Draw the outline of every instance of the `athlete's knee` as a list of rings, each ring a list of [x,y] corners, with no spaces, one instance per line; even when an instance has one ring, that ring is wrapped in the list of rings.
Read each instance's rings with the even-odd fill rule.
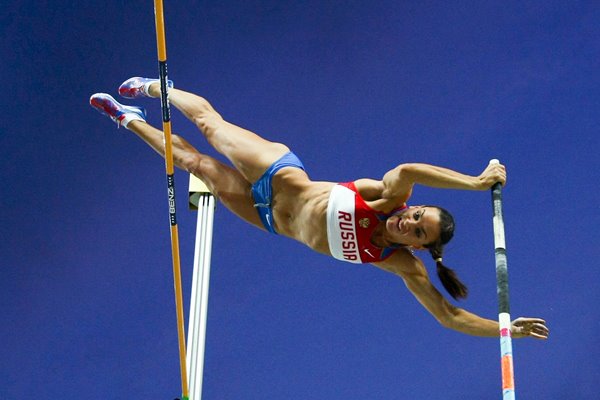
[[[178,166],[182,169],[190,173],[195,174],[194,171],[199,171],[203,160],[204,156],[197,152],[187,152],[178,155],[175,161]]]
[[[219,122],[222,118],[207,100],[201,97],[198,97],[195,103],[195,107],[191,110],[191,120],[203,131],[209,128]]]
[[[212,135],[218,128],[223,121],[219,114],[215,112],[206,111],[208,112],[199,113],[193,116],[192,119],[193,123],[207,136]]]
[[[209,156],[201,154],[197,154],[188,158],[188,172],[206,181],[211,182],[215,179],[217,179],[222,172],[219,167],[220,167],[221,163]]]
[[[190,165],[189,173],[199,178],[206,184],[213,195],[222,200],[235,196],[235,190],[231,190],[232,181],[236,181],[236,177],[237,171],[209,156],[199,154],[197,158]],[[251,187],[249,183],[247,187]]]

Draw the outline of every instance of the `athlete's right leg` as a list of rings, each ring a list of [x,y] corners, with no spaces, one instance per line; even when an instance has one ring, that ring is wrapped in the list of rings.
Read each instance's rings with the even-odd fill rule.
[[[178,168],[185,170],[203,180],[215,196],[231,211],[246,221],[264,230],[264,227],[255,208],[251,192],[251,185],[239,172],[211,157],[200,153],[184,139],[177,135],[172,135],[173,161]],[[129,110],[135,111],[135,107],[124,107],[109,96],[104,95],[94,98],[95,94],[90,101],[93,107],[113,119],[117,118],[117,123],[121,124],[126,121],[124,125],[127,129],[133,132],[164,158],[164,151],[163,133],[159,130],[146,123],[141,112],[135,116]],[[116,117],[111,114],[116,114],[115,109],[126,111]]]
[[[280,143],[270,142],[252,132],[225,121],[206,99],[188,92],[176,89],[169,88],[169,101],[197,126],[213,147],[219,152],[227,157],[249,182],[255,183],[271,165],[289,151],[288,147]],[[131,78],[122,84],[118,92],[127,97],[138,97],[143,96],[160,97],[160,84],[143,78]]]

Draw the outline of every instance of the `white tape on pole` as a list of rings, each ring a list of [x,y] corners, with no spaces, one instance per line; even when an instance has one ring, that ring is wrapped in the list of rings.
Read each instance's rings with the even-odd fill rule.
[[[504,226],[502,217],[498,216],[493,216],[494,242],[496,249],[506,249],[505,243]]]

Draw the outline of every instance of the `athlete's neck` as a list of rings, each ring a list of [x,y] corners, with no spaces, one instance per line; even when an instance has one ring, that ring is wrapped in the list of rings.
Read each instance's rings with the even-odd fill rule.
[[[392,246],[394,243],[385,238],[386,229],[385,231],[386,221],[379,221],[377,227],[374,229],[369,241],[374,245],[380,248],[384,248]]]

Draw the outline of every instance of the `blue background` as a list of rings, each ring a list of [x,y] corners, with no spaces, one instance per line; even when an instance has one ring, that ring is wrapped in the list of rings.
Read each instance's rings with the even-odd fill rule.
[[[552,332],[549,341],[513,341],[518,399],[596,399],[600,371],[598,337],[598,144],[600,105],[600,4],[595,1],[314,1],[292,2],[247,0],[218,2],[165,2],[169,74],[177,86],[204,95],[229,120],[293,148],[314,180],[346,181],[362,177],[378,178],[402,162],[426,162],[477,175],[493,157],[507,165],[508,181],[504,194],[512,315],[545,317]],[[158,76],[153,6],[149,1],[9,1],[0,12],[1,75],[3,79],[0,170],[2,175],[0,302],[0,398],[73,399],[171,399],[181,394],[179,371],[164,162],[131,133],[116,126],[87,105],[92,92],[112,92],[129,76]],[[373,267],[345,264],[315,253],[297,243],[256,230],[218,206],[215,221],[204,393],[206,399],[463,399],[501,398],[498,339],[470,337],[442,328],[412,297],[400,280]],[[412,204],[439,204],[453,211],[458,230],[444,257],[470,288],[470,297],[459,306],[494,320],[497,312],[490,193],[446,191],[417,187]],[[187,210],[187,173],[176,173],[178,216],[186,313],[191,285],[195,214]],[[173,109],[173,128],[205,153],[215,155],[193,126]],[[150,124],[161,125],[159,101],[139,100],[148,110]],[[421,253],[437,286],[432,260]]]

